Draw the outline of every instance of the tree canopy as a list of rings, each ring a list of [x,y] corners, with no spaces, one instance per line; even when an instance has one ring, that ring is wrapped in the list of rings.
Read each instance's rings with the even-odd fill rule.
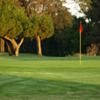
[[[0,10],[0,37],[4,39],[7,42],[8,50],[9,51],[11,55],[15,55],[15,50],[19,51],[16,49],[19,48],[21,45],[23,40],[26,35],[24,34],[28,34],[30,29],[30,23],[29,19],[26,14],[24,9],[23,8],[19,8],[19,7],[15,5],[15,1],[13,0],[3,0],[1,1]],[[17,42],[14,40],[18,38],[19,36],[21,39],[20,43],[18,45]],[[13,51],[12,52],[11,47],[13,47]],[[18,51],[17,54],[18,56]]]
[[[86,23],[84,18],[78,19],[74,17],[73,17],[69,11],[69,8],[65,8],[67,7],[63,6],[63,3],[69,3],[65,1],[67,0],[5,0],[0,0],[0,37],[6,41],[8,49],[11,55],[15,55],[16,51],[18,56],[19,49],[21,45],[23,42],[24,38],[28,37],[32,39],[36,38],[37,44],[38,55],[42,55],[41,40],[45,40],[42,42],[43,52],[46,51],[50,51],[48,50],[44,50],[45,46],[43,46],[43,44],[45,44],[51,42],[49,50],[50,49],[54,47],[57,47],[59,54],[60,55],[65,55],[72,54],[76,52],[78,52],[78,37],[79,25],[79,21],[83,20],[82,21],[82,23],[84,30],[84,34],[82,38],[84,42],[83,41],[82,45],[85,46],[91,45],[91,43],[100,43],[100,28],[99,30],[100,24],[99,18],[100,12],[99,13],[100,5],[100,4],[98,0],[92,1],[94,0],[72,0],[74,1],[81,7],[80,12],[81,12],[85,13],[86,17],[91,20],[89,23]],[[47,42],[45,41],[50,37],[51,37]],[[52,42],[49,41],[53,40],[52,41]],[[85,50],[86,47],[84,47]],[[52,43],[55,42],[54,44]]]
[[[92,9],[89,10],[87,14],[87,16],[90,20],[91,18],[90,26],[91,24],[91,29],[89,33],[88,38],[90,40],[90,44],[93,43],[100,43],[100,2],[97,0],[93,1],[92,2]]]
[[[23,36],[25,36],[25,33],[26,35],[29,29],[29,26],[30,22],[28,17],[26,15],[24,9],[20,8],[19,9],[16,5],[15,7],[14,0],[8,0],[4,1],[4,0],[2,1],[2,5],[0,11],[1,12],[0,17],[0,36],[7,36],[11,38],[15,38],[20,35]]]

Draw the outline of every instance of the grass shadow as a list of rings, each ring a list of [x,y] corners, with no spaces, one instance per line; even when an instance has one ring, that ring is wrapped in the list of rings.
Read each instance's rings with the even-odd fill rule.
[[[100,85],[87,84],[72,82],[67,81],[55,80],[51,80],[35,78],[31,78],[17,77],[9,75],[5,75],[1,74],[0,77],[0,96],[1,100],[100,100]]]

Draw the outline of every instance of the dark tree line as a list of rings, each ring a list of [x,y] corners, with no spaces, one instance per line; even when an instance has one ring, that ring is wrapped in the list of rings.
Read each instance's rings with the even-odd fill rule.
[[[8,50],[9,54],[14,56],[18,56],[19,52],[26,53],[36,53],[41,56],[43,55],[56,56],[61,56],[74,55],[74,54],[79,52],[79,22],[82,21],[83,28],[82,39],[82,52],[86,54],[88,51],[89,55],[94,55],[98,54],[99,50],[100,38],[100,28],[99,30],[100,23],[99,19],[100,11],[99,13],[100,5],[99,1],[85,0],[87,1],[81,0],[82,1],[74,0],[81,7],[80,11],[85,13],[85,17],[91,20],[89,23],[85,23],[85,18],[77,18],[71,15],[68,9],[62,5],[65,3],[65,0],[15,0],[1,0],[0,3],[0,38],[0,51],[4,53],[4,40],[5,42],[6,50]],[[93,52],[96,54],[91,54],[91,52]],[[87,9],[88,6],[88,11]]]

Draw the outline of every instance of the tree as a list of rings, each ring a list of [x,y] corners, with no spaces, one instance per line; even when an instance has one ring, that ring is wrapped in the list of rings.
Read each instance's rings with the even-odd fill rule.
[[[0,52],[3,53],[4,53],[4,41],[1,37],[0,39]],[[0,1],[0,8],[1,10],[2,2],[2,1]]]
[[[42,17],[41,17],[38,15],[33,15],[31,19],[31,21],[34,27],[33,28],[33,33],[35,34],[37,42],[38,55],[41,56],[42,56],[41,44],[41,40],[43,40],[43,39],[51,37],[54,33],[54,29],[51,17],[49,16],[51,15],[46,15]],[[29,35],[31,36],[32,39],[32,35],[34,34]]]
[[[99,19],[100,15],[100,2],[97,0],[94,1],[92,0],[92,9],[89,10],[86,14],[87,16],[86,17],[92,21],[89,22],[90,30],[86,36],[86,40],[85,40],[88,47],[87,50],[88,53],[91,53],[88,55],[97,55],[98,53],[99,51],[100,53],[100,48],[99,50],[100,46],[100,17]],[[89,50],[90,49],[92,50]]]
[[[91,30],[89,34],[88,33],[88,38],[91,37],[89,40],[90,40],[90,43],[88,44],[93,43],[100,43],[100,33],[99,35],[100,31],[100,28],[99,30],[100,26],[100,17],[99,19],[100,14],[99,9],[100,11],[100,2],[97,0],[93,1],[92,2],[92,9],[89,10],[86,14],[88,19],[91,19],[90,26],[91,24]]]
[[[80,10],[78,10],[82,13],[83,13],[87,12],[90,8],[91,10],[92,5],[91,7],[92,1],[93,0],[74,0],[76,4],[78,4],[80,6]]]
[[[59,32],[58,31],[56,35],[55,33],[54,39],[55,37],[55,40],[57,43],[59,54],[61,56],[72,55],[79,52],[79,27],[80,19],[82,21],[82,25],[84,30],[84,33],[82,33],[82,52],[86,53],[85,52],[84,48],[85,48],[84,44],[83,40],[84,42],[84,36],[86,32],[86,29],[84,29],[88,26],[87,25],[84,18],[76,18],[74,15],[73,17],[73,26],[70,28],[66,28]],[[60,49],[61,48],[63,49]]]
[[[18,56],[19,52],[19,49],[21,45],[22,44],[25,37],[29,35],[28,34],[30,29],[30,23],[29,19],[25,13],[25,11],[23,9],[16,6],[14,0],[1,0],[0,3],[0,37],[6,41],[8,49],[9,54],[14,56]],[[19,38],[20,38],[20,42],[18,43],[15,41]]]
[[[3,53],[5,52],[4,41],[1,37],[0,39],[0,52]]]
[[[72,25],[72,22],[71,15],[66,7],[63,6],[63,3],[65,3],[65,0],[28,0],[28,2],[27,2],[24,0],[18,0],[22,3],[20,4],[25,7],[28,17],[30,18],[32,15],[33,14],[37,16],[38,15],[40,17],[47,16],[45,15],[50,15],[52,19],[52,21],[50,18],[46,21],[50,20],[49,23],[50,23],[54,22],[53,23],[54,28],[58,30],[58,29],[60,30],[64,28],[64,27],[68,27]],[[41,43],[41,39],[42,40],[49,37],[52,36],[53,34],[51,36],[51,33],[48,34],[49,33],[44,33],[48,35],[45,35],[45,37],[44,39],[44,35],[45,34],[41,34],[41,36],[37,34],[36,37],[37,42],[38,46],[39,44],[41,45],[36,47],[38,47],[38,51],[40,51],[41,51],[41,54],[38,52],[38,55],[43,55],[42,54]],[[51,29],[52,31],[52,26]]]

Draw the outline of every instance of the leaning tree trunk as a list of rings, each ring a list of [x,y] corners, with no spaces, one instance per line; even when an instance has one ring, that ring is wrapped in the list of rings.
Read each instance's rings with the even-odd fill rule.
[[[14,39],[11,41],[13,48],[13,54],[14,56],[18,56],[19,54],[19,48],[20,48],[16,41]]]
[[[1,38],[0,39],[0,52],[3,53],[5,52],[4,40]]]
[[[24,38],[21,38],[21,41],[18,43],[13,39],[10,38],[6,36],[2,38],[6,41],[8,49],[9,55],[14,56],[18,56],[19,55],[19,51],[20,47],[24,40]]]
[[[8,50],[10,56],[13,56],[13,53],[11,49],[10,44],[6,41],[7,46]]]
[[[37,52],[39,56],[42,56],[42,51],[41,44],[41,40],[39,36],[36,36],[37,46]]]

